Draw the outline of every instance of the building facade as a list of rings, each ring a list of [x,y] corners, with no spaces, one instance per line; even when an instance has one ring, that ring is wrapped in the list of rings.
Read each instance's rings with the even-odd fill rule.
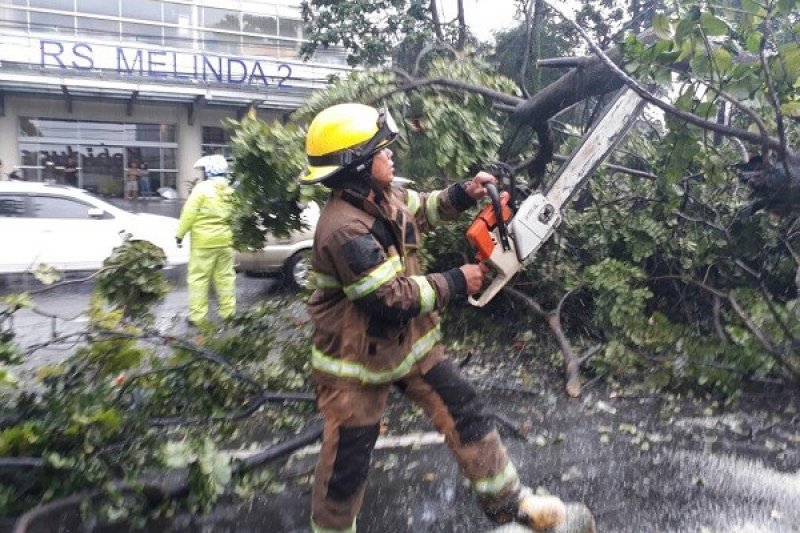
[[[228,133],[223,126],[225,118],[238,118],[254,107],[263,119],[280,119],[301,104],[313,90],[324,87],[330,77],[348,71],[343,51],[321,51],[310,62],[301,61],[297,52],[304,39],[299,0],[38,0],[0,0],[0,159],[3,163],[2,179],[13,173],[21,179],[75,184],[99,195],[122,196],[127,167],[147,165],[152,190],[172,186],[183,198],[191,182],[201,176],[191,165],[202,155],[227,152]]]

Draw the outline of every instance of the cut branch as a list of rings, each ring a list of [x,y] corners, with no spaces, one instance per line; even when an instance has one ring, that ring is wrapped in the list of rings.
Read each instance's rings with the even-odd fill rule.
[[[576,289],[571,290],[561,298],[555,310],[546,312],[534,299],[518,290],[507,286],[505,292],[517,299],[546,320],[551,331],[559,345],[564,359],[566,386],[566,392],[571,397],[578,397],[581,391],[580,374],[580,365],[594,353],[580,357],[576,353],[571,343],[564,332],[561,322],[561,310],[567,298],[575,293]]]

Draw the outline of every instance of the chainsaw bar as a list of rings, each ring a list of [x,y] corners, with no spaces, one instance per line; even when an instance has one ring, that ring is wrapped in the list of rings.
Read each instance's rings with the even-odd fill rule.
[[[479,295],[472,295],[468,299],[473,306],[482,307],[495,296],[550,237],[560,223],[562,208],[587,181],[602,162],[617,146],[641,112],[646,102],[633,91],[624,87],[618,92],[601,117],[583,138],[580,144],[560,170],[546,194],[536,193],[529,195],[518,207],[508,225],[511,241],[507,240],[504,224],[496,223],[495,219],[507,219],[500,206],[494,204],[493,209],[485,208],[467,232],[468,239],[479,248],[479,259],[491,266],[494,272],[494,277],[488,287]]]
[[[623,138],[642,110],[646,102],[631,89],[624,87],[617,94],[600,119],[583,138],[582,142],[562,167],[545,196],[559,211],[587,181],[606,157],[612,152]]]

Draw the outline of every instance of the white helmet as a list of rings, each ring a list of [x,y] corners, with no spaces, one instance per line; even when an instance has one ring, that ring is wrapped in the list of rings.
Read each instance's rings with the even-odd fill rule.
[[[193,168],[203,168],[207,177],[224,176],[229,173],[229,164],[223,156],[218,154],[214,155],[203,156],[194,163]]]

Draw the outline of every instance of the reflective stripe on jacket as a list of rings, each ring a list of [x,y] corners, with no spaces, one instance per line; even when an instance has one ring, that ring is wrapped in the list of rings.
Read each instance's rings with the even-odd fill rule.
[[[385,200],[379,205],[350,190],[335,190],[321,212],[316,230],[311,261],[317,288],[309,301],[309,311],[315,326],[311,361],[316,381],[329,385],[378,384],[393,382],[408,374],[416,364],[426,369],[443,359],[437,312],[443,309],[454,295],[466,293],[466,282],[459,268],[442,273],[422,275],[417,254],[421,233],[433,228],[441,220],[453,218],[474,204],[460,183],[446,189],[427,194],[394,187],[387,191]]]
[[[182,240],[187,233],[191,233],[191,246],[195,248],[216,248],[232,246],[233,238],[230,222],[232,207],[232,198],[233,190],[225,177],[215,177],[196,184],[183,207],[176,236]]]

